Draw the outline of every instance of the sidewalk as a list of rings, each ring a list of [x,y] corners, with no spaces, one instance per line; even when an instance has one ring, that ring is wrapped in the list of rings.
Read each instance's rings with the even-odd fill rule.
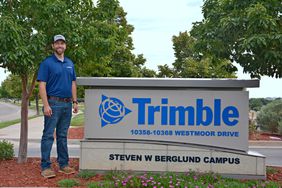
[[[34,142],[39,143],[41,139],[43,128],[44,117],[42,116],[28,120],[28,141],[30,142]],[[0,129],[0,140],[7,140],[17,142],[20,140],[20,123],[18,123],[13,125],[12,125],[2,129]],[[69,139],[68,142],[70,144],[80,144],[80,140],[76,139]]]

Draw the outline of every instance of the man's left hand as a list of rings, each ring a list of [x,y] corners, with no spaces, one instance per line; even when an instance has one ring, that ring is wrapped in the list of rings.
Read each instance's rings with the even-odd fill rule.
[[[78,104],[74,103],[73,106],[73,113],[77,113],[78,111]]]

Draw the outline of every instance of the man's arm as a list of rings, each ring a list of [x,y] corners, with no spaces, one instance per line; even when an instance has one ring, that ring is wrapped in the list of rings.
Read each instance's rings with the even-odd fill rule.
[[[72,81],[72,98],[74,102],[73,105],[73,112],[76,113],[78,112],[78,108],[77,97],[77,86],[76,81]]]
[[[39,84],[39,93],[43,103],[44,112],[44,116],[45,115],[50,117],[52,114],[52,110],[49,105],[47,97],[46,86],[46,82],[40,81]]]

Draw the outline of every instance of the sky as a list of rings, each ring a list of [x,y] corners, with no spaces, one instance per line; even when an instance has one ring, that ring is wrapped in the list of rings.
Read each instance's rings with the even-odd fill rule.
[[[145,65],[146,67],[157,71],[157,66],[167,64],[171,66],[175,59],[172,40],[172,36],[177,35],[181,32],[188,31],[191,29],[193,22],[200,21],[202,20],[201,6],[203,5],[203,0],[120,0],[120,4],[127,13],[127,20],[129,24],[133,25],[135,29],[132,35],[134,47],[134,54],[143,54],[147,61]],[[251,98],[268,97],[282,97],[282,79],[275,79],[264,76],[261,80],[259,88],[248,89],[250,93],[249,94]],[[242,73],[242,68],[236,65],[239,70],[237,75],[239,79],[250,79],[250,76]],[[7,74],[5,74],[3,69],[0,68],[0,83],[6,78]]]

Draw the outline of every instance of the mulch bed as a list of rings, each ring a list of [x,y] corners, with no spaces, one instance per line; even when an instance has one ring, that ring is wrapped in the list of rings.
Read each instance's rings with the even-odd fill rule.
[[[264,141],[282,141],[282,136],[280,135],[278,135],[270,133],[257,133],[249,135],[249,140],[251,140],[256,141],[254,140],[261,141],[259,140]]]
[[[83,139],[84,137],[84,127],[78,126],[80,127],[71,127],[68,132],[68,139]]]
[[[96,176],[88,180],[81,179],[76,177],[79,169],[79,159],[70,159],[70,166],[74,167],[78,171],[74,174],[70,175],[66,175],[58,172],[58,166],[55,158],[52,158],[52,167],[56,172],[56,177],[48,179],[41,176],[40,162],[40,158],[28,158],[27,163],[22,164],[18,164],[16,158],[12,159],[13,160],[0,161],[0,187],[54,187],[58,187],[57,182],[63,179],[75,179],[79,181],[81,185],[85,185],[92,181],[98,181],[102,180],[102,175],[97,174]]]

